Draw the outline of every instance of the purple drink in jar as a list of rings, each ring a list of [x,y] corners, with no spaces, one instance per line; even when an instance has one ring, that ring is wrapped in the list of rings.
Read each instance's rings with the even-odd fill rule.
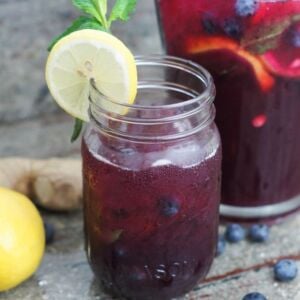
[[[214,122],[214,86],[210,75],[203,69],[197,65],[187,61],[170,57],[137,58],[139,81],[138,95],[135,104],[124,107],[125,114],[117,114],[107,111],[102,103],[109,101],[93,87],[91,97],[91,120],[83,138],[82,149],[84,184],[84,214],[87,252],[89,261],[96,276],[109,293],[130,299],[169,299],[186,293],[206,275],[214,257],[217,239],[220,190],[220,176],[221,154],[219,134]]]

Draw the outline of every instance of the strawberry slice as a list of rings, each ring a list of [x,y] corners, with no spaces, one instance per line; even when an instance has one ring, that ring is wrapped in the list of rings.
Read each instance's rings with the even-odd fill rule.
[[[207,53],[211,51],[229,51],[240,58],[244,61],[248,62],[252,68],[256,78],[263,91],[267,91],[273,86],[274,82],[274,78],[268,73],[260,59],[256,56],[250,53],[239,46],[239,44],[232,40],[225,37],[213,36],[215,37],[206,37],[202,36],[202,37],[191,38],[187,40],[186,50],[190,55],[201,54]]]

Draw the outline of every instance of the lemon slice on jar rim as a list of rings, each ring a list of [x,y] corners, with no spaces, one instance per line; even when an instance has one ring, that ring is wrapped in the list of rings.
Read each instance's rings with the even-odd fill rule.
[[[92,80],[99,91],[113,102],[105,101],[104,108],[109,111],[120,114],[124,113],[124,108],[112,103],[115,102],[122,104],[133,104],[137,93],[137,72],[135,60],[131,52],[119,39],[108,33],[96,30],[88,29],[77,31],[66,36],[57,42],[51,51],[47,60],[45,74],[48,87],[52,96],[59,106],[69,114],[74,117],[85,121],[89,120],[88,110],[89,106],[89,97]]]

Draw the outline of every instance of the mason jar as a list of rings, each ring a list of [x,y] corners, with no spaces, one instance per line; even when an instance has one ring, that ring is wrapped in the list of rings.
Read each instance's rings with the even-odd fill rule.
[[[194,63],[173,57],[163,56],[136,57],[139,81],[137,97],[134,104],[119,104],[107,98],[92,84],[90,100],[90,122],[85,132],[82,143],[84,190],[84,217],[86,244],[86,250],[91,267],[102,286],[112,294],[130,299],[161,299],[166,300],[186,293],[206,275],[214,257],[217,239],[220,186],[221,149],[218,131],[214,122],[215,111],[213,103],[215,90],[212,78],[206,70]]]
[[[299,136],[300,116],[300,2],[295,0],[278,1],[234,0],[197,0],[156,0],[165,48],[168,53],[190,59],[203,65],[213,76],[217,88],[216,105],[217,112],[216,120],[222,139],[223,151],[221,213],[224,217],[251,221],[270,218],[275,219],[300,208],[300,141]]]

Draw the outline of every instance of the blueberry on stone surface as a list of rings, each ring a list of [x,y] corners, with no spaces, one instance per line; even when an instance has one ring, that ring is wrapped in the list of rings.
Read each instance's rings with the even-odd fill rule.
[[[162,215],[169,217],[176,215],[179,211],[180,207],[178,200],[176,198],[168,196],[165,196],[159,199],[159,207]]]
[[[235,7],[236,14],[241,17],[246,17],[254,15],[258,8],[258,0],[236,0]]]
[[[225,236],[219,236],[217,244],[216,256],[219,256],[224,253],[226,246],[226,241],[224,237]]]
[[[224,31],[226,34],[228,36],[234,39],[238,39],[241,37],[242,31],[240,23],[237,20],[233,19],[226,19],[223,26]]]
[[[232,243],[236,243],[244,239],[246,234],[245,230],[241,225],[237,224],[231,224],[227,225],[225,233],[225,238],[228,242]]]
[[[54,239],[55,231],[54,226],[52,224],[45,221],[44,220],[44,224],[45,234],[46,244],[48,244],[52,243]]]
[[[269,231],[270,231],[268,226],[264,224],[253,224],[249,229],[249,231],[248,236],[250,241],[259,243],[267,241],[269,237]]]
[[[243,300],[267,300],[267,298],[262,294],[257,292],[253,292],[251,293],[250,293],[246,295],[241,299]]]
[[[283,282],[287,282],[292,280],[297,276],[298,270],[297,266],[295,262],[295,261],[288,259],[283,259],[276,263],[274,267],[274,276],[276,280]]]

